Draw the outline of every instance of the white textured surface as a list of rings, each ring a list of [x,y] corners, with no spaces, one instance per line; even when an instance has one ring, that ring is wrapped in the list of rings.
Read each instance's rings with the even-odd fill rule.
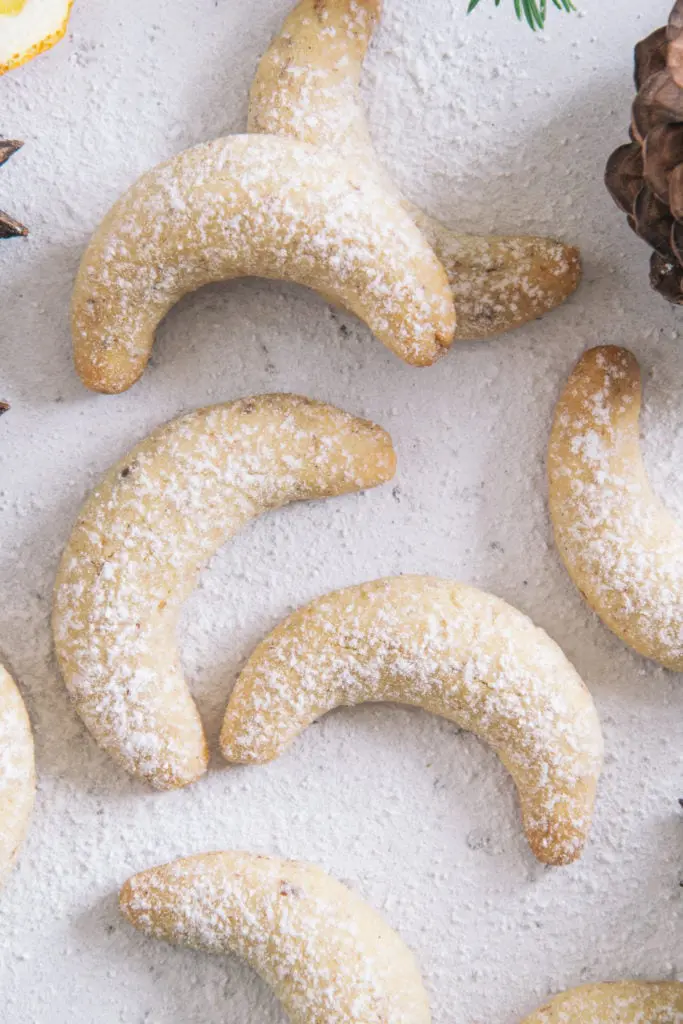
[[[403,367],[354,320],[301,290],[251,280],[213,288],[183,301],[162,328],[150,368],[135,389],[114,399],[84,393],[71,367],[67,315],[70,286],[87,237],[109,205],[139,173],[183,147],[244,126],[248,85],[258,57],[289,7],[289,0],[164,0],[80,0],[72,18],[72,37],[50,54],[0,81],[1,131],[28,143],[0,173],[0,204],[33,229],[29,242],[0,242],[0,390],[13,408],[0,422],[0,651],[23,688],[36,731],[39,794],[32,832],[0,903],[2,1024],[187,1024],[282,1024],[282,1014],[261,984],[237,963],[164,948],[133,933],[117,914],[115,892],[128,875],[174,856],[214,848],[252,848],[312,860],[355,885],[396,927],[419,957],[432,999],[435,1024],[512,1024],[553,989],[628,975],[683,978],[683,823],[675,802],[683,793],[683,680],[632,656],[584,607],[552,548],[546,507],[545,450],[553,402],[576,357],[589,345],[611,341],[633,347],[646,373],[644,432],[647,462],[660,495],[683,517],[683,317],[647,289],[647,249],[631,235],[600,183],[608,151],[627,137],[632,43],[664,20],[669,4],[655,0],[586,0],[584,17],[551,16],[549,33],[536,38],[488,0],[466,21],[461,0],[386,0],[387,12],[369,58],[365,87],[377,148],[401,186],[437,213],[472,229],[548,231],[578,242],[586,260],[586,282],[570,304],[548,319],[492,343],[460,346],[430,371]],[[231,683],[255,643],[293,607],[327,590],[400,570],[451,575],[495,592],[527,613],[560,643],[596,696],[608,746],[592,843],[577,867],[543,871],[526,848],[511,784],[493,754],[446,722],[410,710],[370,708],[335,713],[307,732],[289,754],[266,768],[229,769],[216,758],[209,775],[188,791],[157,795],[132,782],[93,744],[70,709],[52,659],[48,620],[53,572],[84,494],[103,470],[157,423],[190,406],[276,389],[303,392],[371,417],[391,431],[401,460],[395,488],[282,511],[253,525],[220,555],[184,615],[183,655],[214,746]]]

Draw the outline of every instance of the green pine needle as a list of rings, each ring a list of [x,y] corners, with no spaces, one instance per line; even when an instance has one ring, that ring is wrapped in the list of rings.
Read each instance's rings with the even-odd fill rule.
[[[529,26],[534,30],[544,28],[547,14],[548,0],[513,0],[515,13],[519,20],[525,18]],[[550,0],[558,10],[569,12],[576,10],[571,0]],[[467,14],[471,13],[479,4],[481,0],[469,0]],[[501,0],[494,0],[496,7],[500,6]]]

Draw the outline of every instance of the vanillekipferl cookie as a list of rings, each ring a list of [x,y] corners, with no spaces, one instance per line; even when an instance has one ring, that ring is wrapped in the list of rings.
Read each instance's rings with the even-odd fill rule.
[[[419,576],[402,576],[375,581],[325,595],[292,614],[262,641],[245,666],[232,693],[221,735],[222,752],[229,761],[248,764],[267,762],[280,755],[307,726],[332,708],[370,701],[388,701],[413,705],[450,720],[486,740],[509,770],[518,789],[526,835],[536,857],[549,864],[565,864],[578,859],[588,836],[604,744],[592,696],[558,646],[523,614],[492,595],[450,580]]]
[[[624,981],[620,982],[586,985],[561,993],[550,1000],[525,1020],[522,1024],[679,1024],[683,1019],[683,982],[670,982]]]
[[[588,350],[579,360],[557,403],[548,450],[549,502],[556,543],[569,574],[586,601],[612,631],[637,652],[675,671],[683,671],[683,530],[651,488],[642,459],[639,431],[641,380],[638,362],[629,351],[611,345]]]
[[[14,863],[26,833],[35,797],[35,774],[33,738],[30,722],[22,697],[9,673],[0,664],[0,886]]]
[[[274,991],[292,1024],[430,1024],[429,1004],[414,957],[402,940],[377,913],[352,891],[311,864],[240,852],[224,852],[184,858],[133,876],[120,891],[120,908],[129,921],[145,935],[212,953],[232,954],[243,958]]]
[[[455,322],[452,297],[446,274],[425,239],[401,205],[362,172],[327,151],[289,139],[242,134],[192,148],[144,175],[115,205],[91,238],[78,273],[72,300],[72,329],[75,366],[85,385],[99,392],[121,392],[130,387],[141,376],[150,357],[157,325],[184,294],[209,283],[247,276],[280,279],[308,286],[357,314],[381,341],[406,362],[420,366],[432,364],[452,342]]]
[[[491,236],[466,234],[445,226],[402,197],[375,156],[358,87],[364,55],[381,14],[382,0],[301,0],[289,15],[259,65],[250,94],[248,130],[307,142],[345,159],[354,168],[362,171],[365,181],[376,181],[388,196],[393,196],[417,225],[446,270],[454,298],[456,316],[455,339],[488,338],[546,314],[567,299],[578,287],[582,273],[578,249],[553,239],[525,235]]]
[[[389,436],[380,427],[325,404],[290,394],[260,395],[188,413],[158,429],[118,462],[87,499],[62,557],[54,596],[53,633],[61,672],[76,709],[96,740],[130,773],[164,790],[194,782],[207,768],[206,742],[199,716],[183,676],[175,633],[181,606],[196,585],[200,571],[223,544],[254,517],[293,501],[335,496],[376,486],[393,477],[396,457]]]

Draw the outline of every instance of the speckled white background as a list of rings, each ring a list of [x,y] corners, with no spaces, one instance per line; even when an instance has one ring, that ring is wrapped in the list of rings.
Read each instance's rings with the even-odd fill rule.
[[[140,172],[188,145],[243,128],[250,75],[291,0],[76,0],[69,38],[47,56],[0,80],[0,133],[26,139],[26,147],[0,173],[0,205],[31,225],[30,241],[0,242],[0,396],[13,404],[0,425],[0,654],[21,683],[35,728],[40,785],[31,837],[0,901],[0,1004],[3,1024],[220,1024],[281,1024],[285,1018],[264,986],[241,964],[159,946],[133,933],[116,913],[116,889],[131,873],[180,854],[237,846],[312,859],[354,885],[398,927],[421,961],[437,1024],[513,1024],[555,989],[583,982],[631,976],[683,979],[683,814],[683,681],[635,657],[588,613],[557,560],[547,520],[544,455],[552,406],[564,378],[583,349],[599,342],[626,343],[637,352],[647,376],[646,455],[658,491],[683,516],[683,315],[648,291],[646,249],[630,233],[601,186],[608,151],[627,138],[633,42],[666,19],[668,0],[586,0],[582,16],[551,15],[549,32],[536,37],[488,0],[467,20],[464,0],[386,0],[386,15],[367,64],[364,88],[378,150],[411,197],[466,228],[552,232],[581,245],[586,280],[576,298],[552,317],[488,344],[460,345],[434,369],[418,371],[398,363],[359,323],[301,289],[251,280],[210,288],[183,301],[162,326],[148,373],[130,393],[112,398],[86,394],[72,370],[68,326],[69,289],[86,239],[112,201]],[[267,768],[229,769],[217,759],[201,784],[174,794],[154,794],[123,775],[85,733],[71,710],[55,669],[48,620],[55,565],[84,495],[101,472],[156,424],[192,406],[268,390],[296,390],[371,417],[390,429],[401,457],[395,487],[315,505],[290,507],[254,524],[219,556],[183,616],[183,657],[213,743],[236,672],[257,641],[293,607],[331,588],[405,570],[450,575],[489,588],[530,614],[564,647],[597,698],[608,750],[592,842],[579,866],[545,871],[532,860],[521,831],[513,788],[496,758],[471,736],[414,710],[375,707],[335,713],[308,731],[288,755]]]

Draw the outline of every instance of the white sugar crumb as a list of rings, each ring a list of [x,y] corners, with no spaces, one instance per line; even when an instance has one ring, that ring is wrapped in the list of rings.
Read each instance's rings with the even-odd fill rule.
[[[185,859],[133,878],[121,897],[123,910],[136,926],[152,936],[214,953],[233,953],[243,958],[275,989],[293,1024],[428,1024],[427,1001],[415,962],[406,947],[377,914],[357,896],[313,866],[246,854],[230,853]]]
[[[80,714],[95,736],[127,768],[162,786],[192,781],[202,772],[203,735],[175,651],[175,629],[180,608],[195,585],[198,574],[219,548],[253,517],[292,501],[330,496],[385,482],[393,474],[394,456],[389,438],[381,429],[334,408],[293,396],[272,394],[194,412],[161,428],[116,465],[87,501],[64,554],[55,593],[54,630],[56,648],[66,682]]]

